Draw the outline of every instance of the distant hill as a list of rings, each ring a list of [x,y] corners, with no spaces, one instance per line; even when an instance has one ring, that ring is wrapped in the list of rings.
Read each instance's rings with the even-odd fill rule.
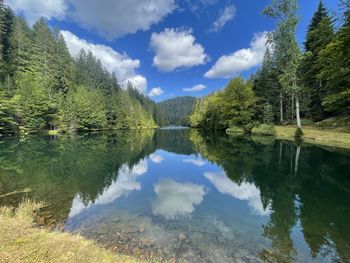
[[[157,122],[160,126],[177,125],[183,125],[183,126],[187,125],[189,116],[192,112],[197,99],[194,97],[187,96],[183,97],[178,97],[171,99],[166,100],[161,102],[157,104],[158,112],[159,116]]]

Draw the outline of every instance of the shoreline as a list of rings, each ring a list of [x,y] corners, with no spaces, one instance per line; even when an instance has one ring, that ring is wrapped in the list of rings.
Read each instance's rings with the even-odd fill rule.
[[[320,129],[310,126],[306,126],[302,128],[304,134],[302,138],[302,142],[320,146],[325,146],[346,149],[350,150],[350,133],[348,133],[341,131],[329,129]],[[279,126],[275,126],[276,132],[276,136],[275,138],[280,140],[295,141],[295,137],[294,135],[296,128],[295,126]]]
[[[15,211],[12,207],[0,207],[0,257],[7,262],[20,262],[24,261],[47,262],[69,262],[73,263],[77,262],[103,262],[107,263],[111,262],[130,263],[142,263],[146,261],[136,257],[113,252],[100,246],[95,242],[75,234],[65,233],[50,230],[44,227],[40,229],[34,222],[34,217],[35,213],[42,205],[25,199]]]

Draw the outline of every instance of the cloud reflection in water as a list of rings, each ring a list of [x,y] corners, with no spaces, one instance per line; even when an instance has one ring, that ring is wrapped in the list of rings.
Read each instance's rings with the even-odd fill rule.
[[[171,179],[163,179],[154,186],[154,190],[157,195],[156,199],[152,204],[152,211],[154,215],[158,215],[162,216],[167,219],[175,219],[181,217],[186,216],[190,214],[195,210],[195,206],[200,204],[207,192],[203,186],[190,183],[179,183]]]
[[[230,195],[235,198],[241,200],[246,200],[253,213],[262,216],[266,216],[270,214],[270,207],[264,208],[260,196],[260,191],[255,185],[250,183],[244,182],[240,185],[237,184],[230,180],[224,172],[207,172],[203,174],[216,188],[220,193]]]

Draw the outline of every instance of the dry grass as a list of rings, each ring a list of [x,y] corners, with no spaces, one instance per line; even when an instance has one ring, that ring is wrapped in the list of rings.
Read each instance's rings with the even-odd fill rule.
[[[99,247],[93,242],[85,239],[79,236],[65,233],[51,232],[45,229],[41,229],[33,227],[33,211],[39,208],[41,205],[29,201],[25,201],[15,211],[11,208],[5,207],[0,208],[0,263],[35,262],[70,263],[91,262],[123,262],[127,263],[142,262],[142,261],[132,257],[120,255],[116,255],[104,249]]]
[[[327,146],[345,148],[350,149],[350,133],[333,130],[329,129],[327,130],[323,130],[313,127],[303,127],[304,134],[303,139],[305,142],[315,144]],[[276,126],[277,137],[278,139],[289,140],[294,141],[295,140],[294,136],[296,127],[292,126]]]

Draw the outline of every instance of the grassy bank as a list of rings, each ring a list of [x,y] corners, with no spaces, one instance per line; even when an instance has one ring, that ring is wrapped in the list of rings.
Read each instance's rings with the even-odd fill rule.
[[[98,246],[93,242],[85,239],[79,236],[65,233],[51,232],[45,229],[40,229],[33,226],[33,212],[41,206],[30,201],[24,201],[15,211],[11,208],[4,207],[0,208],[0,262],[7,262],[11,263],[22,262],[68,262],[72,263],[79,262],[125,262],[127,263],[142,262],[142,261],[132,257],[120,255],[116,255]]]
[[[320,145],[334,147],[338,147],[343,148],[350,149],[350,133],[331,129],[320,129],[316,127],[306,126],[302,128],[304,133],[303,140],[305,142]],[[295,126],[275,126],[277,134],[277,138],[280,139],[293,141],[295,140],[294,136],[296,128]]]

